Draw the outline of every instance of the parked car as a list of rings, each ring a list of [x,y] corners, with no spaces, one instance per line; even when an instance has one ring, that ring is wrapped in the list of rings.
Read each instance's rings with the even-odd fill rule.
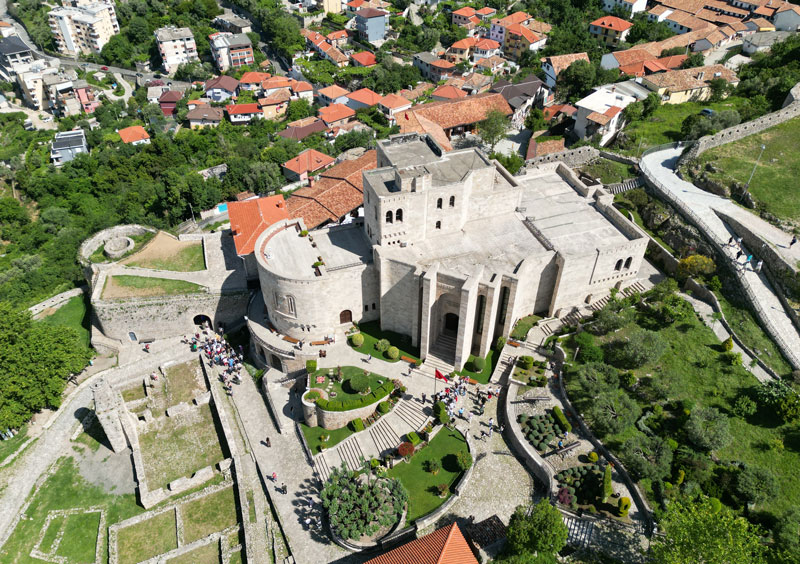
[[[700,115],[704,116],[709,117],[713,116],[715,113],[715,111],[709,108],[705,108],[700,111]]]

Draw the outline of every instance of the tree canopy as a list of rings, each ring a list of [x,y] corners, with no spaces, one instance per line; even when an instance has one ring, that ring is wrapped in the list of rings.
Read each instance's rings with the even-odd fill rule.
[[[544,499],[531,508],[521,506],[517,508],[511,518],[507,533],[507,542],[509,553],[516,555],[554,555],[565,546],[567,538],[567,529],[560,512],[545,499]]]

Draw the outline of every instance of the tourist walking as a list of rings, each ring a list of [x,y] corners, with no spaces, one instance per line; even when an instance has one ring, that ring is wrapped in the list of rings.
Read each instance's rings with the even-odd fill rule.
[[[471,421],[473,416],[473,413],[470,411],[468,414],[467,419],[468,425],[471,425]]]
[[[424,393],[422,393],[421,396],[422,403],[425,404],[426,402],[426,394]]]
[[[272,481],[275,482],[277,481],[277,476],[276,472],[273,472],[272,475]]]
[[[756,263],[755,272],[758,273],[761,271],[763,264],[763,260],[760,260]]]
[[[372,362],[371,361],[371,354],[368,354],[366,361],[368,363]]]
[[[798,241],[797,236],[793,236],[790,242],[789,247],[790,248]]]

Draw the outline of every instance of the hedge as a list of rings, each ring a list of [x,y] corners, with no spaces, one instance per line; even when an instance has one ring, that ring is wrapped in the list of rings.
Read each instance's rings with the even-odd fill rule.
[[[313,360],[307,360],[306,363],[306,369],[309,374],[313,374],[317,369],[317,360],[311,359]]]
[[[474,357],[471,363],[473,371],[478,373],[482,372],[485,367],[486,363],[486,359],[481,357]]]
[[[407,432],[406,438],[407,436],[407,441],[411,443],[414,447],[421,443],[421,439],[417,433],[413,431],[408,433]]]
[[[560,407],[556,405],[552,409],[555,419],[560,427],[564,432],[572,432],[572,426],[567,420],[565,416]]]
[[[352,428],[355,432],[359,432],[364,430],[365,428],[363,420],[361,418],[357,418],[353,420],[352,419],[351,424]]]
[[[387,413],[391,410],[391,406],[389,402],[387,401],[381,401],[378,405],[377,409],[379,413],[383,415]]]
[[[347,411],[370,405],[378,401],[383,399],[391,393],[394,389],[394,385],[392,381],[388,381],[372,392],[359,398],[347,400],[326,400],[321,398],[316,401],[317,406],[326,411]]]

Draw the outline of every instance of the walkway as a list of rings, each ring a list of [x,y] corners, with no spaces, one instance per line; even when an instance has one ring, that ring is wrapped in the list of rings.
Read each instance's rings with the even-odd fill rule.
[[[800,260],[800,244],[789,250],[790,236],[749,212],[745,211],[730,200],[705,191],[679,178],[674,171],[674,167],[683,149],[679,147],[667,147],[644,155],[641,160],[641,168],[646,177],[657,182],[665,197],[681,208],[730,259],[735,260],[737,249],[726,246],[728,239],[735,234],[719,217],[714,211],[723,212],[735,218],[769,243],[793,264]],[[740,281],[747,292],[752,304],[768,321],[766,328],[795,368],[800,368],[800,336],[768,281],[764,273],[757,273],[748,268],[740,273]],[[751,252],[743,249],[746,255]]]

